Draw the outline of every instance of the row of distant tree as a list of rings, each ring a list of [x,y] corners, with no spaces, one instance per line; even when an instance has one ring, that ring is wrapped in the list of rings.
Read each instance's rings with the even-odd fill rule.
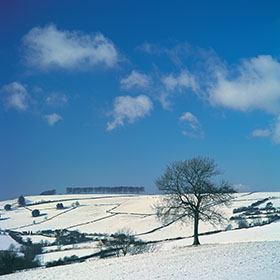
[[[42,195],[55,195],[56,194],[56,190],[54,189],[52,190],[43,191],[42,193],[39,194]]]
[[[56,190],[50,190],[42,192],[41,191],[40,195],[52,195],[56,194]]]
[[[69,194],[78,194],[97,193],[121,193],[119,194],[126,193],[139,194],[145,192],[144,187],[132,186],[117,186],[115,187],[83,187],[85,188],[77,187],[73,188],[71,187],[67,187],[66,189],[66,193]]]

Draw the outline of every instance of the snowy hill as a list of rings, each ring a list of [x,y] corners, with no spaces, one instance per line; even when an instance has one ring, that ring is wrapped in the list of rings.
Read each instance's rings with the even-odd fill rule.
[[[157,220],[153,206],[158,200],[160,196],[154,195],[69,195],[35,196],[25,197],[28,202],[27,207],[17,207],[17,200],[5,201],[0,202],[0,210],[8,203],[12,205],[12,211],[1,210],[0,227],[2,231],[9,230],[17,232],[23,240],[31,239],[34,244],[42,240],[46,242],[43,253],[39,257],[42,263],[73,255],[80,257],[94,254],[100,250],[97,241],[88,241],[73,245],[56,246],[50,244],[56,240],[54,236],[41,233],[48,230],[66,229],[70,231],[77,230],[89,236],[98,236],[98,234],[111,234],[123,228],[130,228],[138,238],[147,241],[157,241],[157,252],[147,254],[102,260],[98,259],[90,259],[83,263],[51,268],[38,269],[2,276],[1,279],[65,279],[87,279],[91,277],[82,277],[79,271],[87,271],[88,275],[95,275],[94,279],[120,279],[129,278],[132,272],[136,279],[155,279],[158,275],[159,279],[184,279],[189,275],[187,279],[280,279],[280,275],[276,268],[279,264],[280,254],[280,222],[272,220],[280,209],[280,193],[237,193],[231,207],[222,209],[229,221],[225,224],[214,226],[201,223],[199,230],[201,234],[200,239],[202,246],[198,248],[186,247],[192,244],[193,225],[184,225],[178,222],[165,227]],[[7,249],[9,242],[19,246],[9,236],[1,234],[0,239],[1,250]],[[41,216],[32,218],[31,211],[35,209],[39,209]],[[244,211],[253,204],[257,204],[257,211]],[[57,210],[56,206],[58,202],[63,203],[64,209]],[[245,221],[248,228],[241,228],[240,220]],[[256,269],[258,262],[262,269]],[[242,278],[238,277],[242,273]]]

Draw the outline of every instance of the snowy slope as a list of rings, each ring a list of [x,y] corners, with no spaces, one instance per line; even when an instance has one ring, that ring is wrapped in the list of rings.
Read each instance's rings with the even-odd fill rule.
[[[53,196],[33,196],[27,197],[28,202],[35,203],[45,201],[45,203],[35,205],[31,205],[26,208],[21,207],[17,207],[16,200],[6,201],[0,202],[0,209],[7,203],[13,204],[12,211],[8,211],[0,210],[1,215],[0,226],[1,230],[10,229],[22,232],[31,231],[35,234],[37,230],[60,229],[78,230],[87,233],[113,233],[123,228],[129,228],[140,238],[147,241],[164,240],[170,238],[182,237],[185,239],[169,242],[161,242],[159,248],[165,251],[178,247],[192,244],[192,237],[193,231],[192,224],[186,225],[178,222],[162,228],[162,224],[156,219],[154,205],[159,199],[160,195],[57,195]],[[202,244],[223,244],[240,242],[263,241],[280,241],[280,222],[274,222],[272,224],[245,229],[231,230],[209,235],[201,236],[200,240]],[[267,202],[272,202],[275,207],[280,207],[280,193],[237,193],[232,204],[229,208],[224,208],[225,217],[229,218],[233,215],[232,210],[239,207],[248,206],[257,201],[267,198],[267,200],[259,206],[264,208]],[[57,250],[57,246],[49,246],[44,248],[44,252],[50,252],[39,256],[44,264],[47,261],[56,260],[61,257],[74,255],[83,256],[96,252],[96,242],[88,242],[90,243],[75,245],[75,248],[68,248],[73,245],[62,246],[60,251],[52,252],[50,251]],[[215,227],[209,224],[200,223],[199,230],[201,233],[215,230],[224,230],[230,222],[233,229],[237,228],[237,224],[233,220],[229,222]],[[46,241],[53,242],[56,238],[39,235],[23,235],[24,239],[30,238],[34,242]],[[40,209],[41,217],[32,218],[31,211],[35,209]],[[56,204],[61,201],[65,208],[62,210],[56,210]],[[2,248],[7,248],[12,240],[2,241]],[[76,201],[80,202],[78,207],[71,207]]]
[[[18,248],[21,246],[8,235],[1,234],[0,237],[0,250],[8,250],[11,245],[16,246],[14,247]]]
[[[139,234],[147,232],[161,226],[161,224],[156,218],[153,206],[160,196],[134,195],[125,195],[121,196],[115,195],[57,195],[55,196],[41,196],[27,197],[28,201],[37,202],[44,200],[53,200],[53,202],[29,206],[29,209],[23,208],[15,208],[11,211],[1,211],[2,217],[0,224],[0,229],[11,229],[19,231],[31,231],[35,232],[39,230],[56,229],[66,228],[70,230],[78,230],[89,233],[113,233],[124,227],[131,228],[135,233]],[[224,208],[225,216],[229,218],[232,214],[232,209],[248,205],[261,199],[271,197],[270,201],[276,206],[280,205],[280,193],[255,193],[251,194],[237,194],[235,200],[230,208]],[[187,236],[192,235],[192,226],[183,226],[179,223],[175,223],[168,227],[148,235],[141,235],[141,238],[149,240],[156,240],[181,236]],[[219,229],[224,229],[227,225],[218,225],[216,228],[208,224],[200,223],[200,231],[203,232]],[[34,218],[31,215],[31,210],[40,209],[41,216]],[[56,210],[57,201],[62,201],[65,207],[65,210]],[[72,202],[79,201],[80,206],[76,208],[72,208]],[[6,202],[0,202],[0,210],[4,206]]]
[[[101,260],[92,260],[82,263],[44,269],[39,269],[7,275],[0,277],[0,279],[13,280],[67,279],[69,280],[86,279],[106,280],[131,279],[174,279],[178,280],[182,279],[201,280],[234,280],[238,279],[247,280],[253,280],[257,279],[268,280],[280,280],[280,242],[253,242],[251,243],[241,243],[218,245],[206,245],[198,247],[187,247],[170,250],[163,253],[161,252]]]

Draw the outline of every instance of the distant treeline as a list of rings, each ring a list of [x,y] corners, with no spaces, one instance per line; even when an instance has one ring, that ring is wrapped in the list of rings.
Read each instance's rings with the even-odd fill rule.
[[[69,194],[78,194],[97,193],[131,193],[136,194],[144,192],[144,187],[124,186],[118,186],[114,187],[84,187],[86,188],[74,187],[76,188],[68,187],[66,189],[66,193]]]
[[[55,195],[56,194],[56,190],[55,189],[51,190],[44,191],[39,195]]]

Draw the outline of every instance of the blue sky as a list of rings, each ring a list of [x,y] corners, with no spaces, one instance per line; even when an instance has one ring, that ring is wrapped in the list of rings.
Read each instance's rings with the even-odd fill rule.
[[[74,1],[11,0],[0,3],[0,146],[0,173],[1,199],[40,193],[45,190],[54,188],[63,193],[67,186],[98,186],[135,185],[144,186],[149,193],[157,191],[154,182],[172,161],[188,159],[199,155],[212,157],[224,172],[224,178],[235,184],[240,184],[240,191],[280,191],[280,55],[279,39],[280,19],[280,5],[277,1]]]

